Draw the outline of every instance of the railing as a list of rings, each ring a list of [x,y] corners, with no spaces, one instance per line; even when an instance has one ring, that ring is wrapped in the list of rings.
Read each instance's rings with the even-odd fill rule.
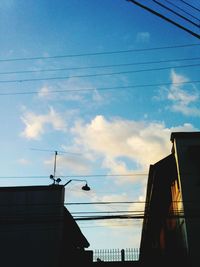
[[[97,249],[93,251],[93,260],[94,262],[99,261],[138,261],[139,259],[139,248],[127,248],[125,249]]]

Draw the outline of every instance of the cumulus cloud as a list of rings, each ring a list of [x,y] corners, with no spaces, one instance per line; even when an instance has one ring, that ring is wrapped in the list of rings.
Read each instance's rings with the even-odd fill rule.
[[[192,125],[188,124],[172,128],[166,128],[164,124],[159,122],[132,121],[119,118],[114,118],[108,121],[103,115],[98,115],[88,123],[85,124],[81,122],[76,123],[72,131],[74,135],[74,143],[78,146],[81,151],[90,151],[97,157],[102,157],[102,167],[107,168],[112,173],[125,173],[132,172],[137,169],[139,170],[148,169],[149,165],[156,162],[170,153],[171,151],[170,135],[172,131],[193,131],[195,130]],[[134,168],[129,168],[126,162],[126,159],[130,160]]]
[[[64,120],[61,115],[61,114],[58,113],[51,107],[48,113],[46,114],[37,114],[33,112],[26,111],[22,117],[21,118],[22,122],[25,124],[25,128],[23,132],[22,131],[22,136],[28,139],[36,139],[40,138],[41,135],[45,133],[45,127],[49,125],[50,126],[55,130],[62,131],[66,130],[66,124]]]
[[[111,174],[121,174],[148,171],[149,165],[155,163],[164,157],[170,154],[172,145],[170,141],[171,132],[182,131],[197,131],[191,124],[185,124],[175,127],[167,128],[163,122],[154,122],[127,120],[120,118],[116,118],[106,119],[103,115],[98,115],[88,122],[80,121],[76,122],[71,131],[74,137],[74,146],[73,148],[84,153],[93,155],[93,158],[99,161],[102,168]],[[117,189],[120,181],[125,187],[131,185],[133,188],[134,195],[134,200],[140,202],[144,202],[147,174],[144,180],[143,178],[135,176],[129,177],[107,177],[107,179],[112,179],[113,190]],[[90,196],[90,201],[100,201],[130,201],[130,196],[125,190],[125,194],[120,186],[121,194],[113,192],[111,193],[103,193],[100,198],[98,193],[91,189]],[[144,208],[144,203],[133,203],[125,207],[129,211],[134,211],[138,215]],[[114,221],[104,222],[104,227],[108,227],[116,225],[116,220]],[[102,207],[96,206],[96,209],[101,211]],[[137,226],[140,232],[141,226],[141,222]],[[134,185],[141,185],[136,189],[134,189]],[[135,223],[131,219],[131,224]],[[102,222],[98,222],[100,226]],[[69,194],[76,193],[75,191]]]
[[[173,70],[171,72],[171,77],[172,83],[170,87],[167,91],[167,99],[172,102],[171,109],[172,111],[181,113],[188,116],[200,116],[200,108],[196,107],[195,105],[199,100],[199,93],[193,85],[184,84],[184,83],[189,81],[190,80],[186,77],[182,75],[178,74]]]

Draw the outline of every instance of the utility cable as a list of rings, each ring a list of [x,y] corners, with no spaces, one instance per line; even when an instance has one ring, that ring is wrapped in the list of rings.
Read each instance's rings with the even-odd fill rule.
[[[114,90],[127,89],[144,88],[158,86],[168,86],[172,84],[171,82],[168,82],[164,83],[146,84],[141,85],[143,84],[124,86],[109,87],[101,88],[86,88],[76,89],[58,90],[54,90],[48,91],[48,94],[57,93],[63,93],[78,92],[82,92],[101,91],[105,91]],[[0,96],[22,95],[40,94],[40,91],[28,91],[26,92],[18,92],[4,93],[0,93]],[[180,85],[191,84],[200,83],[200,80],[192,80],[190,81],[173,83],[173,85]],[[47,177],[46,175],[45,178]],[[1,176],[0,178],[2,178]]]
[[[199,24],[196,23],[182,15],[170,8],[156,0],[153,0],[153,2],[157,4],[167,10],[171,12],[177,16],[190,23],[195,26],[199,28],[200,27]]]
[[[74,67],[70,67],[46,69],[30,70],[11,71],[8,71],[0,72],[0,75],[20,74],[32,73],[49,72],[63,71],[70,70],[79,70],[92,69],[103,68],[120,67],[124,67],[137,65],[147,65],[152,64],[167,63],[184,61],[199,60],[200,58],[200,57],[194,57],[192,58],[184,58],[180,59],[180,58],[164,60],[150,61],[138,62],[126,63],[116,64],[100,65],[92,66]]]
[[[199,21],[200,23],[200,19],[190,13],[185,10],[181,8],[177,5],[172,2],[173,1],[167,0],[163,0],[173,6],[179,10],[183,12],[193,18]]]
[[[200,35],[192,31],[178,23],[163,15],[150,8],[149,7],[142,4],[137,1],[133,0],[125,0],[132,3],[140,7],[157,16],[174,25],[190,34],[195,37],[199,39],[200,39]]]
[[[200,12],[200,9],[196,7],[195,6],[190,4],[187,2],[183,0],[179,0],[179,1],[192,8],[195,10]]]
[[[142,173],[137,173],[121,174],[98,174],[84,175],[86,174],[80,175],[65,175],[57,176],[55,177],[62,178],[69,178],[67,179],[73,178],[77,178],[84,177],[88,178],[95,177],[125,177],[130,176],[128,177],[135,176],[144,176],[148,175],[148,173],[144,173],[140,172]],[[49,180],[49,176],[47,175],[42,176],[38,175],[39,176],[0,176],[0,179],[15,178],[23,178],[27,179],[34,178],[48,178]]]
[[[63,55],[47,56],[27,57],[19,58],[1,59],[0,58],[0,62],[11,62],[18,61],[37,60],[55,59],[62,58],[83,57],[84,56],[92,56],[118,54],[128,53],[135,52],[140,52],[161,50],[170,49],[183,48],[190,47],[199,46],[200,44],[196,43],[197,44],[193,43],[194,44],[188,44],[165,46],[155,47],[139,49],[120,50],[111,51],[99,52],[89,53],[71,54]],[[132,0],[128,0],[130,1]]]
[[[93,77],[108,76],[126,74],[137,73],[141,73],[151,71],[160,71],[169,69],[174,68],[187,68],[200,66],[200,64],[191,64],[189,65],[185,65],[169,67],[164,67],[148,69],[133,70],[127,71],[112,72],[106,73],[100,73],[92,74],[80,75],[62,76],[43,78],[31,78],[25,79],[7,80],[0,80],[0,84],[9,83],[14,83],[33,82],[41,81],[58,80],[62,80],[74,78],[84,78]]]

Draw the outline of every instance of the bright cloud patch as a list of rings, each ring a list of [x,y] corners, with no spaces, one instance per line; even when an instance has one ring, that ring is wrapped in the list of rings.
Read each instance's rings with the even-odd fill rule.
[[[171,150],[170,135],[172,131],[194,131],[194,128],[189,124],[184,124],[183,126],[179,126],[175,128],[166,128],[163,123],[149,123],[145,122],[124,120],[120,118],[109,120],[100,115],[94,118],[91,122],[86,124],[80,123],[76,123],[76,124],[72,131],[75,137],[74,141],[81,151],[91,151],[96,157],[100,156],[104,159],[102,161],[103,167],[108,169],[112,173],[127,173],[131,171],[126,164],[126,160],[120,160],[120,157],[124,157],[130,160],[137,165],[137,169],[148,169],[149,165],[159,160],[169,154]]]
[[[49,113],[45,114],[36,114],[32,112],[27,112],[22,116],[22,120],[25,125],[25,128],[21,135],[28,139],[38,139],[41,135],[45,133],[45,127],[46,125],[50,125],[53,129],[58,130],[63,130],[67,127],[66,126],[65,122],[60,114],[56,112],[53,108],[50,108]]]
[[[195,105],[199,99],[199,94],[192,85],[187,85],[187,88],[184,83],[189,81],[188,78],[182,75],[178,75],[175,71],[172,71],[171,74],[172,85],[169,88],[167,97],[172,103],[171,109],[176,112],[180,112],[185,115],[196,116],[200,116],[200,108],[197,108]]]

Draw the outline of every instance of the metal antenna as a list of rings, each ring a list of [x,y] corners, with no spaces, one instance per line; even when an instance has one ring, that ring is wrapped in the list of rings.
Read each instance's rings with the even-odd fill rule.
[[[55,151],[54,164],[54,172],[53,176],[54,174],[54,178],[55,180],[56,172],[56,162],[58,153],[59,152]]]
[[[54,180],[53,181],[53,184],[59,184],[61,181],[61,179],[59,178],[56,179],[56,173],[57,161],[57,157],[58,153],[65,154],[70,154],[75,156],[79,156],[82,154],[78,153],[73,153],[64,151],[60,151],[54,150],[56,151],[46,149],[30,148],[32,150],[39,151],[50,152],[54,152],[54,165],[53,174],[50,175],[50,179]],[[82,189],[85,190],[87,189]]]

